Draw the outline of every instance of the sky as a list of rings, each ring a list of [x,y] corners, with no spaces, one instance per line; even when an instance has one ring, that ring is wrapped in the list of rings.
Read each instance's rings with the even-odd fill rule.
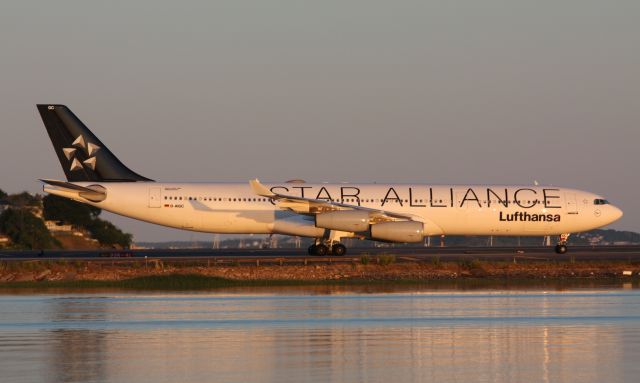
[[[545,0],[339,1],[214,0],[198,1],[20,1],[2,1],[0,8],[0,188],[9,192],[42,191],[38,178],[65,178],[35,107],[35,103],[65,103],[131,170],[160,181],[247,181],[255,177],[275,183],[298,177],[310,181],[458,183],[549,184],[576,188],[602,194],[626,213],[612,228],[640,231],[640,176],[640,1]],[[108,218],[141,241],[210,239],[210,235],[189,233],[106,214]]]

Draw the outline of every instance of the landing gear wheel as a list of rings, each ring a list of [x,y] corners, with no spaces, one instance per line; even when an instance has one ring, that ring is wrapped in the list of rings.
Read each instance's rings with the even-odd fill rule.
[[[559,244],[555,246],[555,252],[558,254],[565,254],[568,250],[567,246],[563,244]]]
[[[315,255],[320,256],[325,256],[329,252],[329,248],[325,245],[324,244],[320,244],[315,246]]]
[[[333,245],[331,251],[332,249],[332,254],[337,256],[341,256],[345,255],[347,251],[346,247],[342,244],[338,243]]]
[[[316,253],[316,247],[318,247],[314,244],[313,244],[309,246],[308,250],[308,254],[311,255],[315,255]]]

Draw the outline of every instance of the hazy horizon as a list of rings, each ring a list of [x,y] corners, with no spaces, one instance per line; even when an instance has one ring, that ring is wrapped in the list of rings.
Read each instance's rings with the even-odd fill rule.
[[[277,183],[298,177],[309,181],[396,182],[478,184],[552,184],[600,193],[626,213],[612,228],[640,231],[640,207],[637,203],[640,118],[640,2],[630,1],[394,1],[194,1],[176,2],[146,0],[134,2],[20,1],[0,6],[1,93],[0,188],[12,194],[23,190],[42,193],[38,178],[65,178],[35,107],[35,103],[64,103],[129,167],[148,178],[166,181],[247,181],[254,177]],[[140,241],[209,239],[211,235],[186,232],[104,214]]]

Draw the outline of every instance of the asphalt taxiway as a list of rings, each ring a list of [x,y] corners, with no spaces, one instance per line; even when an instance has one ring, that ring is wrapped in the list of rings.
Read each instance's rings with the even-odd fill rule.
[[[399,261],[403,260],[421,262],[437,260],[444,261],[456,261],[477,259],[488,261],[497,261],[526,260],[537,261],[569,260],[573,262],[586,261],[640,261],[640,246],[571,246],[567,254],[561,255],[555,253],[552,247],[541,247],[410,247],[350,248],[347,255],[342,257],[332,256],[319,257],[307,255],[306,249],[285,248],[279,249],[161,249],[127,250],[32,250],[20,251],[10,250],[0,251],[0,261],[51,260],[80,260],[84,261],[126,259],[155,259],[183,261],[209,259],[244,262],[284,260],[289,261],[317,261],[329,259],[335,261],[350,261],[365,256],[394,255]]]

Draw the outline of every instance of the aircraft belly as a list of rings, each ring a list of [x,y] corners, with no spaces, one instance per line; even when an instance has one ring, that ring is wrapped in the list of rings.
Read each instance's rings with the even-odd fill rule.
[[[255,234],[269,233],[269,227],[273,220],[273,212],[269,211],[262,211],[257,210],[253,211],[220,211],[208,212],[199,214],[198,221],[197,230],[201,231],[217,233],[257,233]]]

